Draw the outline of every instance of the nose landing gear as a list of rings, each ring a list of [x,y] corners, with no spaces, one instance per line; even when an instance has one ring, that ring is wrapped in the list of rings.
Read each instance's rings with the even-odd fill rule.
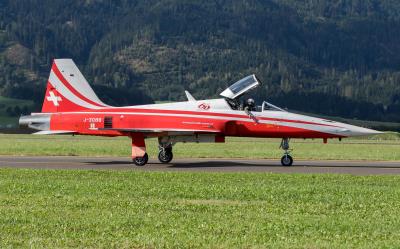
[[[293,162],[293,158],[290,155],[291,150],[289,144],[290,139],[288,138],[283,138],[281,143],[280,148],[282,148],[284,150],[284,154],[282,158],[281,157],[281,162],[282,166],[292,166]]]

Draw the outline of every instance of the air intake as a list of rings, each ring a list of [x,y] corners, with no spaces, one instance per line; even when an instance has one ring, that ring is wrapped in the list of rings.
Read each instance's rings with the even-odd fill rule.
[[[104,128],[109,129],[113,128],[113,123],[112,119],[114,118],[111,117],[105,117],[104,120]]]

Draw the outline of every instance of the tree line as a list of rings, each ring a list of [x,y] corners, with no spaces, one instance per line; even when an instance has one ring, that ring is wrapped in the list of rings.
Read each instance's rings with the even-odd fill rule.
[[[0,2],[0,95],[25,99],[33,99],[39,109],[43,99],[44,89],[52,59],[64,57],[73,58],[103,100],[112,105],[151,103],[158,100],[185,100],[184,90],[190,90],[197,99],[215,97],[228,85],[249,74],[255,73],[263,82],[262,88],[254,94],[257,100],[267,99],[290,109],[347,117],[388,121],[400,121],[400,72],[400,5],[394,1],[360,0],[317,1],[273,0],[248,0],[242,1],[226,0],[204,1],[195,0],[141,1],[113,0],[82,1],[78,0],[65,1],[35,0],[15,1],[9,0]]]

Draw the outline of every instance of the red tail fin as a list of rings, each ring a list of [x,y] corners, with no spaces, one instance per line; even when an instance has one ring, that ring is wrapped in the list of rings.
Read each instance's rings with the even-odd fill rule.
[[[103,107],[107,107],[96,95],[85,78],[71,59],[55,59],[52,66],[50,75],[47,84],[46,94],[44,100],[42,108],[42,112],[61,112],[78,111],[92,109],[99,109]]]

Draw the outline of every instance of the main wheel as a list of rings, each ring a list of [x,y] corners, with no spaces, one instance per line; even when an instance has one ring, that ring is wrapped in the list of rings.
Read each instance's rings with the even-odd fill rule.
[[[285,155],[281,158],[281,162],[282,166],[291,166],[293,163],[293,158],[289,155]]]
[[[146,152],[143,157],[137,157],[133,159],[133,163],[138,166],[144,166],[148,161],[148,155]]]
[[[166,150],[161,150],[158,155],[158,158],[161,163],[169,163],[173,158],[173,156],[172,149],[164,149]]]

